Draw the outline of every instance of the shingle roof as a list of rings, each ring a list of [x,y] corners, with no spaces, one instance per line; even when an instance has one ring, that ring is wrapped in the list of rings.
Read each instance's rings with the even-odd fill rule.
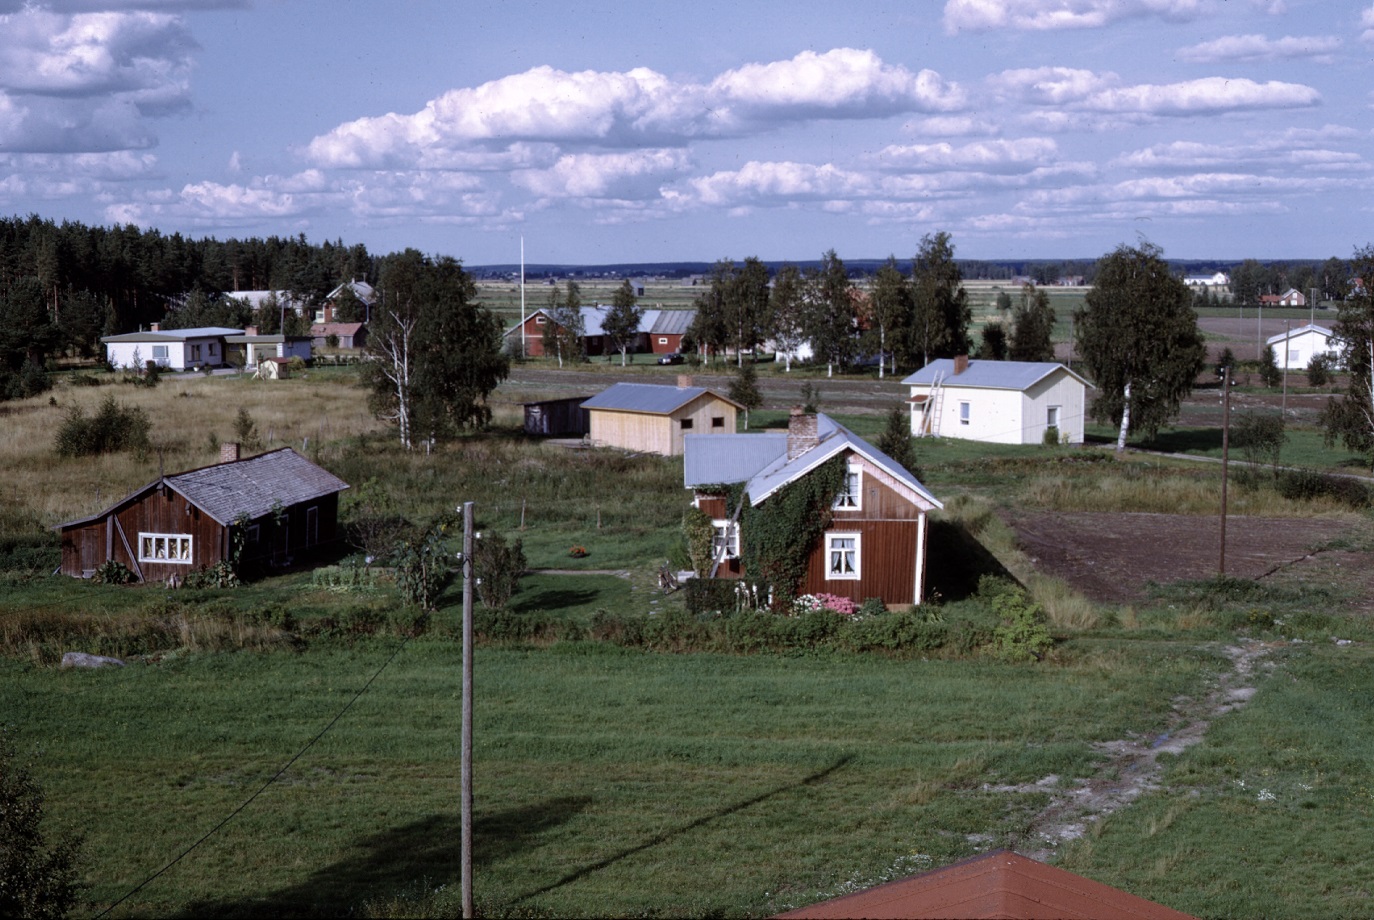
[[[708,394],[740,408],[738,404],[715,392],[701,387],[677,387],[653,384],[617,383],[583,403],[583,408],[633,412],[661,415],[668,415],[700,396]]]
[[[54,529],[60,530],[95,520],[164,483],[222,525],[229,525],[241,517],[257,519],[275,510],[326,496],[349,488],[347,483],[311,462],[290,448],[282,448],[249,459],[213,465],[164,477],[146,485],[98,513],[58,525]]]
[[[1057,362],[1022,362],[973,359],[969,361],[967,369],[962,373],[954,375],[954,359],[936,359],[902,381],[905,385],[931,385],[938,374],[942,377],[942,385],[994,389],[1003,389],[1024,391],[1052,373],[1063,370],[1087,386],[1093,386],[1090,382],[1072,370]]]
[[[271,512],[277,507],[286,507],[308,501],[349,488],[348,484],[308,460],[290,448],[283,448],[248,459],[219,464],[166,477],[166,483],[220,523],[227,525],[242,516],[255,519]]]

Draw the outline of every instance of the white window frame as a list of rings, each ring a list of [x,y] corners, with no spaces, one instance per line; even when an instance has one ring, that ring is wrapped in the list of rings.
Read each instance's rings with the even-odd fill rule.
[[[862,535],[857,532],[837,532],[826,533],[826,569],[825,580],[830,581],[851,581],[860,579],[862,571]],[[852,541],[852,546],[843,545],[847,541]],[[837,564],[841,571],[836,572]]]
[[[1289,348],[1287,366],[1291,368],[1292,367],[1300,362],[1301,348]]]
[[[138,536],[139,562],[181,564],[191,565],[194,560],[192,534],[165,534],[140,532]]]
[[[862,510],[863,482],[863,468],[855,464],[849,464],[846,470],[844,486],[837,495],[832,506],[832,510],[848,510],[857,511]]]
[[[667,337],[658,337],[658,344],[662,345],[666,345],[669,341]]]
[[[169,351],[167,345],[161,345],[155,344],[151,346],[153,360],[166,362],[169,358]]]
[[[726,519],[713,519],[712,558],[719,560],[738,559],[740,555],[740,537],[738,524]],[[722,556],[721,552],[722,546],[725,551]]]
[[[971,403],[968,401],[959,401],[959,423],[966,426],[970,424],[971,412]]]
[[[1050,428],[1060,429],[1060,425],[1061,407],[1057,405],[1047,407],[1047,427]]]
[[[535,316],[535,325],[544,325],[548,322],[546,316],[540,314]]]

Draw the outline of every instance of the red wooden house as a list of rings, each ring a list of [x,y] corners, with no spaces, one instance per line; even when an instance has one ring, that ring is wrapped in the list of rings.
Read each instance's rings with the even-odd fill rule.
[[[890,605],[921,604],[924,593],[928,512],[944,506],[904,467],[825,415],[808,415],[794,408],[787,433],[696,435],[685,436],[685,485],[694,490],[694,503],[711,517],[716,528],[717,577],[741,577],[739,509],[728,507],[728,497],[719,493],[721,484],[744,483],[744,499],[757,507],[836,457],[844,458],[847,480],[832,509],[829,526],[810,554],[800,593],[828,593],[859,602],[877,596]]]
[[[63,574],[88,578],[101,564],[111,560],[121,562],[144,582],[179,580],[190,572],[232,559],[237,548],[240,563],[283,564],[318,546],[338,539],[338,495],[349,485],[287,447],[239,461],[237,444],[225,445],[221,464],[161,477],[95,515],[60,524]]]

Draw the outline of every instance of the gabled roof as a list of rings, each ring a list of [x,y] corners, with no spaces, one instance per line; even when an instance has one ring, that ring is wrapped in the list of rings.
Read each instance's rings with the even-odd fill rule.
[[[1064,870],[1001,849],[939,869],[778,915],[782,918],[963,918],[1020,918],[1026,920],[1082,918],[1086,920],[1190,920],[1190,915]]]
[[[214,338],[242,334],[244,330],[240,328],[214,327],[195,327],[180,329],[161,329],[157,331],[143,331],[102,337],[101,342],[108,343],[149,342],[182,342],[195,338]]]
[[[970,359],[966,370],[958,375],[954,374],[954,359],[936,359],[902,381],[906,385],[932,385],[938,374],[943,386],[968,387],[1025,391],[1048,376],[1061,370],[1088,387],[1093,386],[1088,380],[1059,362],[1025,362]]]
[[[691,309],[661,309],[649,308],[643,311],[639,325],[639,332],[651,334],[685,334],[695,318],[696,311]],[[580,307],[585,336],[592,337],[605,335],[602,321],[611,308],[610,305],[598,304]],[[537,308],[525,316],[526,323],[537,314],[550,315],[546,308]],[[519,330],[522,326],[518,322],[503,333],[507,337]]]
[[[1333,330],[1313,324],[1307,324],[1302,327],[1272,336],[1266,339],[1266,344],[1274,344],[1310,333],[1316,334],[1329,340],[1334,335]]]
[[[350,289],[359,300],[370,305],[375,303],[375,289],[365,281],[348,281],[337,286],[326,295],[326,301],[332,301],[339,297],[344,289]]]
[[[357,322],[355,323],[317,323],[311,325],[311,334],[317,336],[334,334],[342,336],[355,334],[364,327],[365,323]]]
[[[160,478],[137,490],[99,513],[58,525],[57,530],[97,520],[119,507],[164,484],[222,525],[228,526],[241,517],[257,519],[279,508],[289,507],[347,489],[349,485],[288,447],[243,460],[217,464]]]
[[[742,409],[740,404],[711,390],[700,387],[679,387],[651,384],[617,383],[583,403],[583,408],[644,413],[658,415],[668,415],[703,395],[708,395]]]
[[[649,328],[650,334],[663,335],[684,335],[695,320],[696,311],[691,309],[680,309],[655,311],[658,316]]]
[[[828,416],[818,413],[816,417],[818,444],[792,459],[788,459],[787,434],[731,435],[688,435],[684,437],[684,483],[687,488],[711,484],[744,482],[752,505],[757,506],[786,485],[806,475],[830,459],[847,451],[859,454],[937,509],[944,505],[902,465]],[[757,443],[745,444],[745,438],[754,439]]]

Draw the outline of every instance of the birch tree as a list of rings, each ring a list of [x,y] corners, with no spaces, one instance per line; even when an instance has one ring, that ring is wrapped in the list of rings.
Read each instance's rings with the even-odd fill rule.
[[[636,298],[630,281],[625,279],[614,294],[611,308],[603,319],[602,328],[612,347],[620,353],[622,367],[626,365],[628,348],[638,334],[644,310],[636,305]]]
[[[1086,305],[1075,313],[1077,351],[1088,376],[1098,388],[1090,413],[1099,421],[1119,425],[1116,449],[1122,452],[1134,425],[1152,438],[1163,424],[1177,416],[1183,398],[1188,395],[1205,362],[1205,348],[1188,286],[1170,271],[1160,248],[1144,241],[1137,248],[1122,245],[1099,261],[1093,287],[1086,293]]]
[[[791,264],[782,266],[775,277],[769,303],[774,342],[777,352],[784,356],[785,372],[789,372],[794,355],[806,341],[804,330],[804,306],[802,274],[796,266]]]
[[[1351,294],[1340,303],[1332,338],[1339,346],[1349,382],[1344,393],[1326,404],[1319,417],[1329,446],[1339,440],[1350,450],[1369,457],[1374,468],[1374,365],[1374,258],[1374,244],[1357,250],[1350,264]]]

